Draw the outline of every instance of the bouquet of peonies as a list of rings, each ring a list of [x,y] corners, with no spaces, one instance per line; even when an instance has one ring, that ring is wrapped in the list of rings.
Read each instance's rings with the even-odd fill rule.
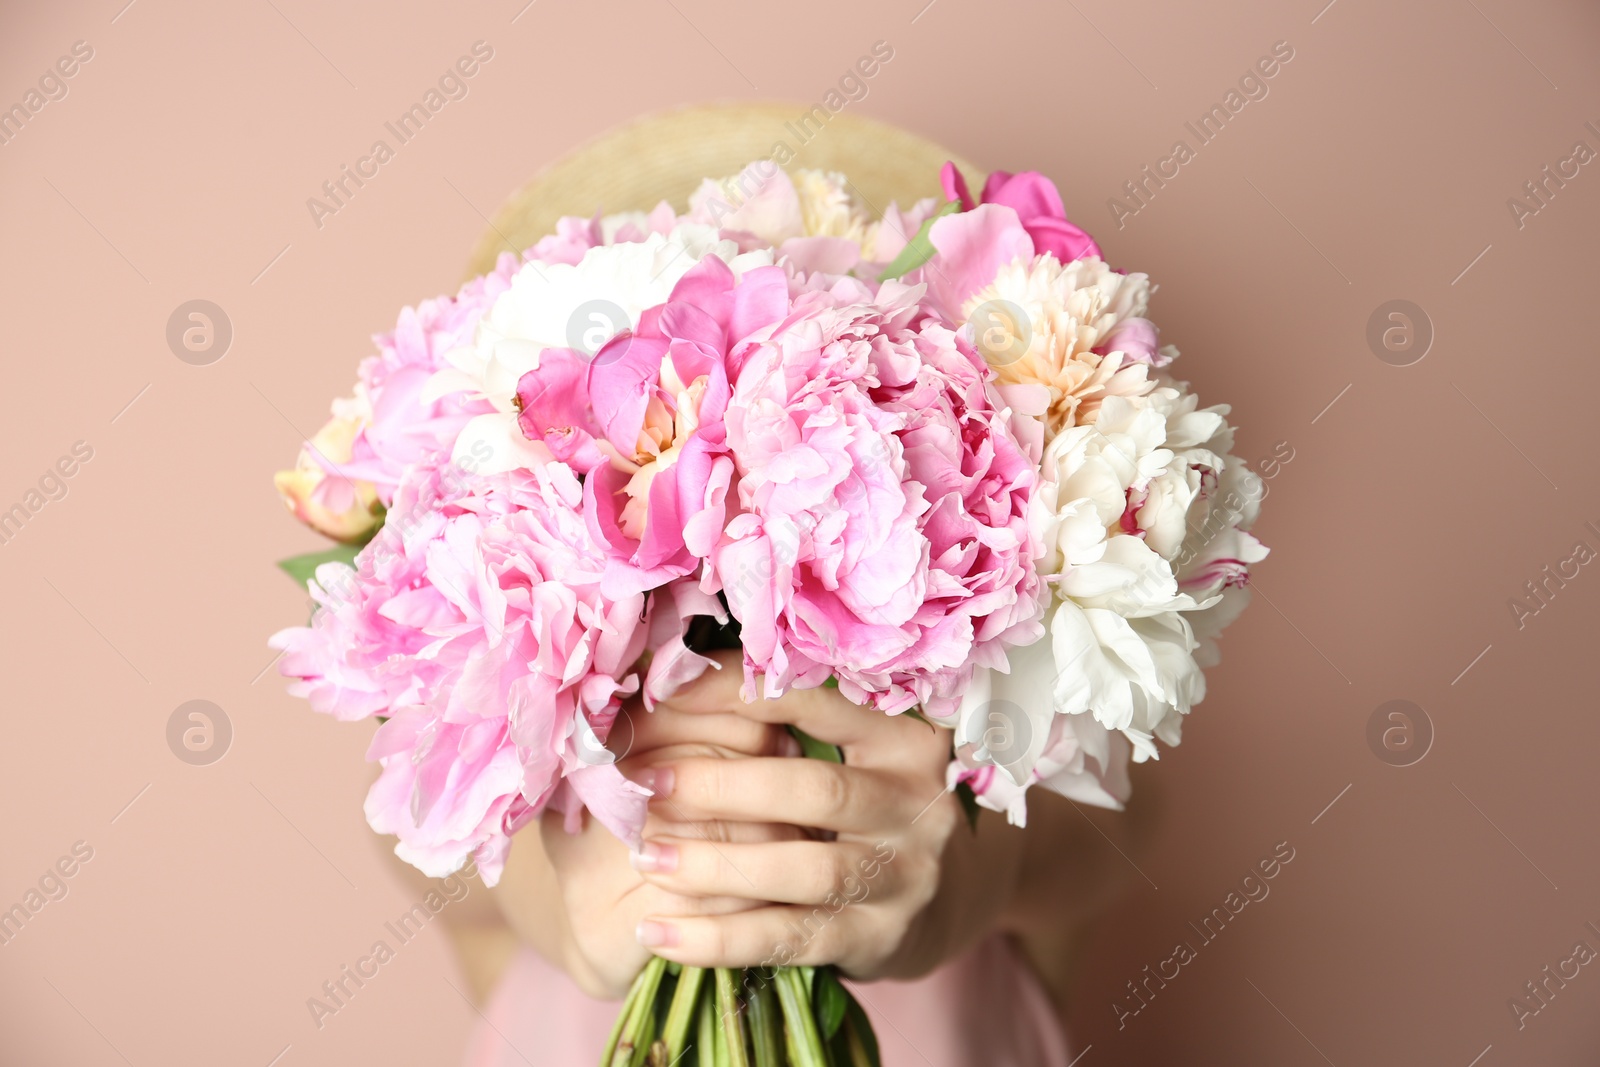
[[[397,855],[437,878],[473,862],[488,885],[498,880],[513,833],[550,809],[575,830],[586,812],[637,848],[651,792],[619,773],[605,742],[625,700],[649,707],[706,669],[714,645],[742,648],[747,700],[829,683],[870,712],[918,714],[953,731],[949,787],[1021,825],[1031,784],[1113,808],[1128,797],[1127,765],[1178,741],[1181,719],[1201,697],[1217,634],[1246,604],[1249,566],[1267,553],[1249,533],[1262,494],[1259,479],[1233,454],[1226,406],[1206,407],[1168,371],[1177,351],[1158,345],[1146,276],[1111,269],[1042,175],[993,173],[976,202],[953,165],[942,172],[944,195],[874,218],[848,194],[843,176],[753,164],[734,178],[703,182],[681,215],[664,202],[650,213],[563,219],[556,232],[457,292],[405,310],[278,488],[293,513],[342,545],[285,563],[319,605],[310,623],[273,636],[293,692],[339,720],[380,719],[368,756],[383,768],[365,803],[370,826],[398,838]],[[829,969],[707,974],[654,959],[630,992],[604,1062],[669,1064],[694,1047],[700,1064],[877,1062],[867,1018]]]

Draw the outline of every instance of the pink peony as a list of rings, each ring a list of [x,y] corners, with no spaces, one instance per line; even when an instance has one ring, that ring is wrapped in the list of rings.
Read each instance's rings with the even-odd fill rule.
[[[770,266],[751,269],[737,284],[728,265],[711,255],[680,279],[667,303],[645,311],[636,332],[621,334],[587,361],[571,350],[545,350],[540,367],[524,376],[518,387],[521,429],[532,439],[544,441],[558,457],[568,457],[585,471],[586,512],[596,539],[610,548],[612,556],[604,588],[610,596],[639,593],[695,572],[722,532],[725,497],[734,472],[722,438],[722,414],[728,398],[731,354],[739,339],[780,319],[790,307],[784,270]]]
[[[951,715],[975,666],[1003,666],[1007,646],[1034,640],[1041,633],[1026,512],[1038,469],[989,383],[990,373],[973,349],[917,302],[922,289],[888,281],[876,292],[846,278],[830,289],[801,292],[783,318],[746,338],[731,353],[736,375],[724,417],[726,448],[736,467],[736,512],[708,560],[703,586],[722,592],[741,628],[749,693],[760,673],[769,697],[833,677],[849,698],[895,714],[919,704],[933,718]]]
[[[779,268],[756,268],[737,280],[722,261],[710,256],[682,279],[668,302],[643,314],[638,332],[618,337],[581,371],[576,356],[555,356],[519,384],[523,430],[570,455],[588,457],[584,504],[596,538],[612,551],[604,591],[619,594],[648,590],[700,573],[702,591],[722,594],[742,628],[748,683],[762,673],[769,696],[836,677],[850,698],[895,713],[921,703],[931,715],[948,715],[975,665],[1003,665],[1005,646],[1034,639],[1039,631],[1026,512],[1038,465],[1017,435],[1032,430],[1002,405],[990,385],[991,373],[969,345],[919,303],[920,288],[819,275],[787,277]],[[671,678],[691,677],[702,664],[677,654]]]
[[[580,515],[582,489],[573,470],[562,464],[487,476],[471,475],[446,462],[415,467],[398,489],[384,529],[357,557],[357,570],[330,563],[319,569],[312,593],[321,606],[309,626],[281,631],[271,643],[284,651],[280,671],[297,679],[290,690],[340,720],[388,715],[368,754],[384,767],[367,800],[367,816],[374,829],[400,837],[396,853],[434,877],[449,874],[473,856],[490,885],[497,879],[510,833],[549,805],[575,819],[585,807],[623,840],[637,843],[649,793],[622,778],[602,746],[623,699],[640,688],[635,668],[649,632],[643,596],[608,599],[598,591],[607,558]]]
[[[1047,254],[1063,264],[1086,257],[1101,257],[1101,251],[1088,235],[1066,220],[1059,194],[1048,178],[1033,172],[1016,175],[1001,171],[989,175],[980,204],[974,202],[959,171],[949,162],[940,173],[947,200],[961,203],[963,210],[936,220],[928,233],[936,255],[922,268],[906,277],[928,283],[930,301],[952,322],[964,321],[963,309],[970,297],[992,283],[1002,267],[1021,261],[1026,262]],[[1132,351],[1151,350],[1144,362],[1154,362],[1153,330],[1127,336]]]

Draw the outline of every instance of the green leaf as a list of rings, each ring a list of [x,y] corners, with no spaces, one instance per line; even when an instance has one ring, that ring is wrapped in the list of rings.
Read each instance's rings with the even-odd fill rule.
[[[848,999],[847,1010],[850,1031],[859,1041],[865,1054],[868,1067],[881,1067],[881,1058],[874,1030],[864,1010],[847,988],[845,994]]]
[[[831,966],[818,969],[816,976],[815,1006],[822,1035],[824,1041],[831,1041],[839,1029],[844,1019],[848,1002],[848,996],[837,975],[836,968]]]
[[[314,576],[316,568],[323,563],[338,562],[353,565],[353,561],[360,550],[360,546],[344,544],[340,544],[324,551],[295,556],[278,561],[277,566],[300,584],[308,586]]]
[[[844,761],[842,751],[839,747],[819,740],[810,736],[795,726],[791,725],[787,728],[801,745],[803,755],[808,758],[820,759],[830,762],[842,764]]]
[[[967,782],[959,782],[955,790],[958,799],[966,815],[972,831],[976,834],[980,808],[975,793]]]
[[[897,278],[921,266],[933,257],[936,251],[931,242],[931,228],[938,219],[961,210],[959,201],[952,201],[947,203],[925,221],[917,233],[879,275],[879,281]]]

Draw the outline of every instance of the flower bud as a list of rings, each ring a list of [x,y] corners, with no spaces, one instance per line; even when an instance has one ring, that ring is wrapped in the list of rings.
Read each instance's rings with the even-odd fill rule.
[[[371,483],[349,478],[339,471],[338,466],[351,460],[353,442],[367,421],[360,411],[336,409],[336,413],[302,449],[295,469],[277,472],[274,483],[289,510],[302,522],[332,539],[347,543],[363,543],[381,523],[384,510]]]

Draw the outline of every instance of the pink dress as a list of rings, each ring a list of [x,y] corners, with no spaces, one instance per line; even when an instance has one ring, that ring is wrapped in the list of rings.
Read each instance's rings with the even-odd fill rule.
[[[965,955],[920,980],[852,984],[852,989],[872,1019],[885,1067],[1064,1067],[1070,1063],[1064,1038],[1044,988],[1010,942],[996,934]],[[469,1043],[464,1067],[591,1067],[597,1063],[620,1003],[587,998],[559,971],[530,949],[524,949],[507,969]]]

